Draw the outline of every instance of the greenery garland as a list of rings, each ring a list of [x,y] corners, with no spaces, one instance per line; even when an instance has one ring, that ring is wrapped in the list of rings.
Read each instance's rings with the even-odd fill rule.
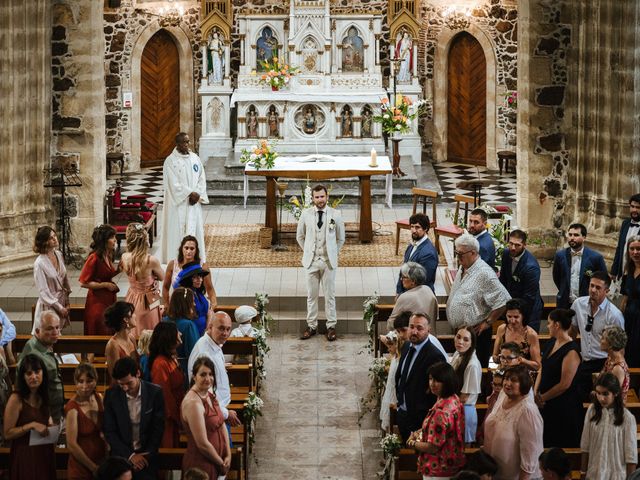
[[[381,400],[386,384],[391,360],[384,357],[373,358],[372,364],[369,369],[369,376],[372,381],[368,393],[360,399],[360,403],[361,409],[358,420],[359,425],[366,414],[377,410],[380,408]]]
[[[385,462],[383,471],[378,473],[378,477],[383,480],[391,480],[392,467],[394,462],[399,456],[400,448],[401,450],[403,444],[400,438],[397,434],[388,434],[380,440],[380,445],[383,449],[383,453],[385,460]]]
[[[246,431],[248,435],[249,447],[250,453],[255,442],[255,422],[258,416],[263,416],[261,411],[264,405],[263,400],[254,392],[250,392],[247,400],[244,404],[243,413],[243,418]]]
[[[265,359],[270,350],[270,348],[267,342],[267,338],[270,334],[270,326],[273,322],[273,318],[266,308],[269,302],[268,294],[264,293],[255,293],[255,306],[258,313],[258,324],[254,326],[257,355],[256,356],[256,363],[255,367],[258,375],[257,382],[258,391],[261,381],[266,378]]]
[[[378,313],[376,307],[378,305],[380,297],[375,291],[374,294],[368,297],[363,303],[364,310],[363,315],[363,319],[366,324],[366,328],[368,336],[368,343],[365,347],[371,355],[374,351],[375,340],[375,321]]]

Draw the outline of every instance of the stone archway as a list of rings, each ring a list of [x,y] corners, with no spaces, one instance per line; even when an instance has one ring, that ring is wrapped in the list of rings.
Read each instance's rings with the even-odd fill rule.
[[[131,124],[129,130],[131,150],[130,170],[137,171],[140,167],[141,145],[140,131],[142,118],[141,103],[141,63],[144,50],[147,43],[157,32],[163,28],[171,35],[177,47],[180,64],[180,130],[188,133],[193,140],[195,136],[195,115],[194,92],[194,76],[193,52],[189,38],[182,28],[175,26],[161,27],[157,21],[148,25],[141,33],[134,45],[131,55],[131,88],[133,95],[133,102],[131,114]]]
[[[437,39],[434,66],[433,108],[434,130],[433,144],[434,148],[434,159],[436,163],[446,161],[447,157],[448,137],[448,106],[447,101],[448,89],[448,56],[452,41],[460,31],[456,31],[444,28]],[[489,36],[483,30],[472,24],[465,31],[471,35],[479,42],[483,49],[486,61],[486,160],[488,169],[497,169],[496,147],[497,119],[496,94],[497,87],[496,82],[497,75],[496,71],[497,65],[495,47]]]

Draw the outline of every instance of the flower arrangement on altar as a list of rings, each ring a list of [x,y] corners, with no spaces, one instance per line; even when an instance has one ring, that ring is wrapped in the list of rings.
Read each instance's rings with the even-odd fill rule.
[[[312,191],[308,177],[306,183],[301,193],[300,199],[296,196],[291,196],[288,202],[283,207],[292,214],[297,221],[304,210],[313,206],[312,197]],[[336,209],[342,202],[344,198],[344,194],[339,198],[333,199],[328,202],[329,206]],[[328,193],[329,198],[332,190],[332,186],[328,186]]]
[[[411,122],[423,112],[427,107],[427,100],[421,100],[413,103],[409,97],[398,94],[396,94],[394,105],[391,105],[389,99],[384,96],[381,100],[381,113],[373,117],[374,121],[382,125],[382,130],[389,135],[397,133],[406,133],[410,131],[411,127]]]
[[[513,109],[517,109],[518,94],[514,91],[515,92],[509,92],[505,93],[505,100],[506,106]]]
[[[265,71],[261,74],[260,83],[264,85],[270,85],[273,91],[277,91],[286,86],[289,82],[291,77],[295,76],[298,72],[300,68],[291,66],[283,62],[277,57],[274,56],[271,60],[262,61],[261,64]]]
[[[270,143],[267,139],[262,139],[255,147],[248,149],[242,149],[240,160],[242,164],[251,164],[256,170],[273,168],[275,160],[278,156],[278,153],[274,150],[275,143]]]

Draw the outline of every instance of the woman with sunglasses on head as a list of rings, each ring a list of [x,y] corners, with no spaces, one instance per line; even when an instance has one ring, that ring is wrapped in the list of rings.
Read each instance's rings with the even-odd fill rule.
[[[506,322],[498,327],[493,349],[493,358],[494,362],[499,363],[498,357],[502,345],[506,343],[513,342],[519,344],[521,355],[520,363],[532,370],[538,370],[540,367],[540,347],[538,335],[536,331],[525,323],[522,303],[517,299],[511,299],[506,304]]]
[[[544,421],[544,444],[546,448],[552,447],[573,448],[578,446],[582,425],[582,405],[576,389],[575,380],[580,361],[578,346],[569,334],[575,311],[568,309],[555,309],[548,316],[548,330],[552,339],[547,345],[542,357],[542,367],[536,382],[535,395],[536,402],[540,408]]]

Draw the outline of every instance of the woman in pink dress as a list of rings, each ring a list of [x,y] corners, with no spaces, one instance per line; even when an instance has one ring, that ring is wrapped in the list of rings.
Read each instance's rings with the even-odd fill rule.
[[[126,234],[127,252],[122,255],[121,268],[127,275],[129,280],[129,288],[124,300],[134,305],[136,320],[136,327],[134,333],[136,340],[144,329],[152,329],[161,321],[160,292],[158,282],[165,276],[158,259],[148,253],[149,248],[148,235],[143,225],[139,223],[130,223],[127,228]]]

